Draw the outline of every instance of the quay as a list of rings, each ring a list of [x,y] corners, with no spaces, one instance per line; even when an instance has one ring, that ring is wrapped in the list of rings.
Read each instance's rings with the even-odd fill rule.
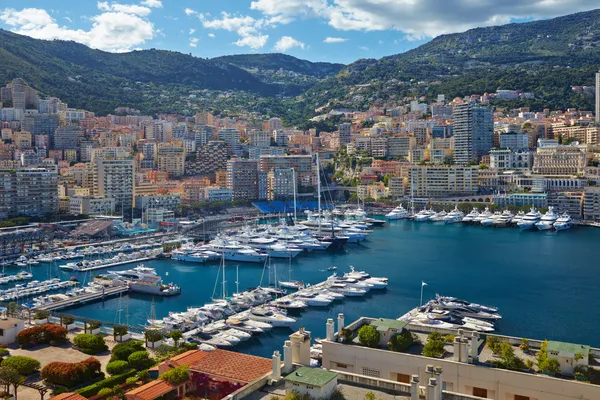
[[[119,262],[108,264],[91,267],[84,268],[76,270],[75,272],[84,272],[102,269],[133,263],[137,263],[154,259],[157,257],[155,256],[153,257],[148,257],[140,258],[132,260],[127,260]]]
[[[129,291],[129,287],[126,285],[121,286],[113,287],[105,289],[101,292],[84,294],[71,298],[51,303],[51,304],[44,305],[34,308],[37,310],[44,310],[48,311],[61,309],[94,300],[102,299],[113,296],[121,294]]]

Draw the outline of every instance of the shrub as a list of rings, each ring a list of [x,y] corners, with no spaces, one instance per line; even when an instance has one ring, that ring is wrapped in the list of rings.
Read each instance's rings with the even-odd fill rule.
[[[50,315],[51,314],[47,311],[37,311],[34,315],[34,319],[36,320],[40,320],[47,319]]]
[[[0,348],[0,357],[1,357],[5,356],[9,354],[9,350],[6,348]]]
[[[522,370],[525,366],[523,360],[516,356],[515,357],[513,346],[506,342],[501,342],[500,347],[500,355],[503,362],[505,368],[511,370]]]
[[[78,363],[52,362],[45,366],[41,371],[41,377],[48,382],[57,385],[72,387],[86,382],[100,376],[101,363],[95,358],[91,357]]]
[[[455,335],[453,334],[448,334],[444,336],[444,339],[446,343],[453,343],[455,338]]]
[[[129,365],[137,370],[142,370],[151,367],[154,362],[149,356],[149,353],[146,351],[138,351],[133,353],[128,357],[128,361]]]
[[[106,367],[106,371],[112,376],[113,375],[118,375],[123,373],[131,369],[130,365],[126,361],[116,360],[118,361],[113,361],[108,363]]]
[[[433,331],[428,336],[427,341],[422,350],[422,355],[429,357],[435,357],[437,358],[442,356],[444,352],[444,343],[445,345],[444,339],[439,332]]]
[[[13,356],[8,358],[7,358],[2,361],[2,367],[7,367],[15,369],[19,374],[24,375],[29,375],[40,369],[40,362],[32,358],[24,356]]]
[[[112,395],[113,394],[113,390],[110,388],[104,388],[100,390],[99,391],[97,394],[98,396],[103,397],[107,397]]]
[[[411,332],[405,329],[402,332],[391,337],[388,344],[391,350],[397,352],[402,352],[408,350],[414,343]]]
[[[45,324],[25,329],[17,334],[17,341],[22,348],[26,348],[42,344],[48,344],[52,341],[56,342],[60,342],[65,340],[68,332],[65,328],[59,325],[51,324]]]
[[[138,380],[137,377],[130,377],[126,379],[126,384],[131,385],[132,385],[136,384]]]
[[[143,370],[138,372],[136,376],[137,376],[138,380],[145,381],[149,378],[149,374],[147,369],[145,369]]]
[[[175,386],[176,386],[188,380],[189,380],[189,372],[187,366],[183,365],[172,369],[162,374],[160,378],[170,383]]]
[[[541,365],[539,365],[540,369],[544,372],[553,373],[551,374],[556,374],[561,372],[560,365],[559,361],[553,358],[546,358]]]
[[[500,351],[500,339],[496,336],[488,336],[486,342],[487,346],[494,354],[498,354]]]
[[[118,360],[128,361],[128,357],[133,353],[139,351],[144,351],[144,343],[140,341],[128,341],[130,342],[120,343],[114,346],[112,350],[112,354],[111,361]]]
[[[351,329],[343,328],[340,333],[342,340],[343,343],[350,343],[353,339],[353,332]]]
[[[73,342],[83,353],[94,355],[100,353],[108,349],[105,343],[104,338],[101,334],[94,335],[90,334],[79,334],[74,337]]]
[[[533,368],[534,364],[534,362],[532,360],[528,359],[526,361],[525,359],[525,364],[526,368],[527,368],[531,370]]]
[[[174,351],[177,348],[164,344],[163,344],[158,347],[154,349],[154,351],[157,355],[161,356],[165,356]]]
[[[83,396],[88,398],[93,396],[97,394],[101,389],[106,388],[111,388],[118,384],[124,383],[129,378],[136,375],[135,369],[120,375],[116,375],[77,390],[75,392]]]
[[[373,327],[369,325],[364,325],[358,330],[358,334],[359,342],[363,345],[369,347],[376,347],[379,345],[380,335],[378,331]]]
[[[197,343],[189,342],[184,342],[180,347],[184,348],[185,351],[193,350],[197,350],[199,347]]]
[[[538,350],[537,359],[537,363],[541,370],[542,367],[542,363],[543,365],[548,357],[547,350],[548,342],[546,339],[541,345],[539,352]]]

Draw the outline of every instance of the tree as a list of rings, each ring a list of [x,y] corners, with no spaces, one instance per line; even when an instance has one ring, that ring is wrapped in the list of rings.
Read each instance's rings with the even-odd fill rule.
[[[358,330],[358,334],[359,342],[363,345],[369,347],[378,347],[380,339],[380,334],[375,328],[370,325],[364,325]]]
[[[149,368],[155,361],[149,357],[149,353],[146,351],[137,351],[128,356],[128,360],[129,365],[137,370],[141,370]]]
[[[500,355],[505,368],[511,370],[519,370],[525,367],[523,360],[516,356],[515,357],[513,346],[508,343],[503,341],[500,345]]]
[[[113,336],[115,341],[128,333],[128,330],[126,326],[122,325],[115,325],[113,328]]]
[[[178,342],[183,338],[183,334],[179,331],[177,330],[175,330],[170,333],[170,337],[173,339],[174,343],[174,347],[177,348],[178,346]]]
[[[111,375],[116,375],[121,374],[131,369],[130,365],[126,361],[116,360],[118,361],[113,361],[108,363],[106,367],[106,371]]]
[[[187,366],[179,366],[168,371],[159,376],[160,378],[170,383],[175,386],[176,386],[188,380],[189,380],[189,372]]]
[[[140,341],[128,341],[130,342],[120,343],[113,347],[112,352],[111,361],[119,360],[128,361],[128,357],[132,354],[139,351],[144,351],[144,343]]]
[[[403,329],[402,332],[391,337],[388,343],[391,350],[397,352],[402,352],[407,350],[413,345],[414,341],[411,332],[406,329]]]
[[[39,369],[41,365],[39,361],[35,359],[29,357],[23,356],[13,356],[3,360],[1,366],[9,368],[16,370],[19,374],[24,375],[29,375],[33,373]]]
[[[433,331],[428,336],[427,341],[422,350],[422,355],[429,357],[435,357],[437,358],[442,356],[444,352],[444,339],[440,333]]]
[[[558,360],[553,358],[547,358],[541,365],[539,365],[540,369],[544,372],[550,373],[552,374],[556,374],[561,372],[560,364]]]
[[[500,350],[500,339],[496,336],[488,336],[486,342],[487,347],[495,354],[498,354]]]
[[[17,395],[18,387],[23,384],[26,380],[26,378],[20,374],[16,369],[9,367],[3,366],[0,370],[0,382],[8,388],[8,387],[12,386],[14,390],[14,394],[15,400],[17,400]]]
[[[147,330],[144,334],[146,340],[146,344],[147,346],[148,342],[152,343],[155,343],[163,339],[164,335],[158,330]]]

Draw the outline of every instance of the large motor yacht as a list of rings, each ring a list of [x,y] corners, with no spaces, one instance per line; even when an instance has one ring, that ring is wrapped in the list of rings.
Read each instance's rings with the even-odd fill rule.
[[[544,230],[550,230],[558,219],[558,215],[555,213],[554,208],[550,206],[546,214],[545,214],[541,217],[540,221],[535,224],[536,228],[541,231]]]
[[[513,217],[513,215],[509,210],[505,210],[501,215],[494,219],[493,224],[494,227],[504,227],[508,225],[511,221]]]
[[[476,223],[480,223],[484,220],[489,218],[493,215],[489,209],[490,208],[486,207],[483,212],[479,213],[476,217],[473,218],[472,222]]]
[[[522,230],[527,230],[532,229],[539,220],[540,220],[541,216],[540,212],[535,209],[535,207],[532,207],[530,211],[517,223],[518,227]]]
[[[456,206],[455,208],[446,215],[443,220],[445,224],[452,224],[460,222],[465,218],[464,213],[460,211]]]
[[[405,219],[409,217],[409,212],[401,205],[399,205],[389,213],[387,215],[386,213],[386,218],[390,220],[394,220]]]
[[[462,222],[465,223],[470,223],[474,221],[479,215],[479,211],[478,208],[474,207],[470,213],[463,217]]]
[[[565,213],[558,218],[554,224],[554,228],[558,231],[570,229],[571,228],[573,224],[572,219],[569,215]]]

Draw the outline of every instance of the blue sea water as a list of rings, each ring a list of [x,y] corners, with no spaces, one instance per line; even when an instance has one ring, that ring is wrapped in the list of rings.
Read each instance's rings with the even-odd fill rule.
[[[313,337],[324,337],[326,318],[337,318],[338,313],[344,313],[347,323],[363,316],[397,318],[419,304],[421,281],[425,281],[424,302],[439,293],[498,307],[503,317],[496,326],[499,333],[525,337],[566,341],[599,347],[600,305],[596,281],[598,264],[597,246],[600,242],[600,229],[578,228],[562,232],[522,232],[517,229],[393,221],[380,228],[375,228],[368,240],[358,245],[348,245],[343,252],[315,252],[298,256],[292,263],[292,278],[310,283],[319,283],[329,275],[328,267],[337,265],[339,274],[348,271],[350,264],[375,276],[389,277],[389,287],[383,291],[373,291],[362,298],[348,298],[324,308],[311,307],[290,314],[298,319],[293,329],[304,327],[313,333]],[[172,311],[183,311],[189,306],[201,305],[211,300],[218,272],[218,265],[186,264],[169,260],[155,260],[144,264],[155,269],[165,280],[177,283],[182,289],[181,296],[155,299],[156,316],[160,318]],[[113,298],[72,308],[64,312],[111,322],[117,322],[119,305],[127,309],[129,325],[143,325],[151,313],[151,297],[143,294],[133,294],[121,298]],[[270,356],[275,349],[279,349],[292,331],[287,329],[274,329],[269,333],[254,338],[236,349],[261,356]],[[263,265],[238,264],[240,289],[258,286],[263,274]],[[280,279],[288,279],[289,264],[286,260],[272,261],[272,268]],[[227,291],[235,292],[236,263],[226,263]],[[33,268],[35,279],[43,279],[57,272],[42,264]],[[67,279],[73,272],[60,271],[60,278]],[[124,309],[120,314],[120,322],[126,322]],[[83,281],[84,273],[76,274]],[[217,294],[221,294],[220,279]],[[115,269],[129,269],[131,265]],[[266,272],[262,284],[267,283]]]

